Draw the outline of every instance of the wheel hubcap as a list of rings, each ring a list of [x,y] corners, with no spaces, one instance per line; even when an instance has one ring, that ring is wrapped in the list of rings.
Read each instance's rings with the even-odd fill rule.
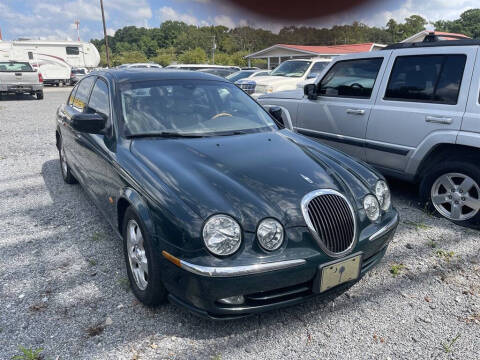
[[[138,289],[145,290],[148,284],[148,261],[145,253],[144,244],[144,239],[141,230],[136,221],[132,219],[127,223],[127,250],[130,269]]]
[[[434,183],[431,190],[431,195],[432,203],[438,212],[445,217],[451,220],[462,221],[468,220],[476,215],[480,209],[480,188],[476,181],[464,174],[458,173],[447,173],[439,177]]]
[[[64,148],[62,144],[60,152],[60,158],[62,170],[65,175],[66,175],[68,170],[68,166],[66,161]]]

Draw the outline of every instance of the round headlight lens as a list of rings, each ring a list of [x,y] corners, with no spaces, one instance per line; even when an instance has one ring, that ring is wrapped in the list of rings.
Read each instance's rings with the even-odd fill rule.
[[[391,196],[389,188],[386,182],[382,180],[378,180],[375,186],[375,194],[382,210],[387,210],[390,208],[391,202]]]
[[[234,219],[227,215],[215,215],[208,219],[203,228],[203,239],[205,244],[209,251],[216,255],[223,256],[231,255],[237,251],[241,244],[241,229],[238,223]]]
[[[260,244],[262,248],[268,251],[272,251],[278,249],[282,245],[284,237],[284,233],[283,226],[277,220],[269,218],[261,221],[257,229],[257,237]]]
[[[266,87],[266,93],[272,93],[273,91],[273,86],[270,85]]]
[[[364,209],[366,213],[368,218],[372,221],[374,221],[378,219],[380,215],[380,208],[379,203],[376,197],[372,195],[367,195],[364,199],[363,203]]]

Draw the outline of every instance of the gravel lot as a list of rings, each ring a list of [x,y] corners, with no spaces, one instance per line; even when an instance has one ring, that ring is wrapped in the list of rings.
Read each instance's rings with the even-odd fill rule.
[[[464,229],[426,213],[417,205],[415,188],[407,184],[391,181],[395,204],[400,211],[402,222],[383,262],[359,283],[333,302],[325,303],[316,298],[299,306],[231,322],[212,322],[198,318],[169,304],[153,310],[140,305],[129,290],[120,242],[80,186],[63,184],[54,139],[54,116],[57,105],[67,99],[69,89],[48,88],[42,102],[28,96],[0,101],[0,212],[2,236],[0,240],[0,359],[8,359],[19,353],[19,345],[31,349],[41,349],[45,359],[354,359],[480,359],[480,240],[479,231]]]

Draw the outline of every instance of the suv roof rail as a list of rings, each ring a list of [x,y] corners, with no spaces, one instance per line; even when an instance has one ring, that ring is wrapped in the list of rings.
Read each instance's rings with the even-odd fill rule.
[[[469,39],[457,40],[440,40],[436,39],[432,41],[431,37],[429,40],[423,42],[403,43],[397,43],[389,45],[381,49],[382,50],[404,49],[408,48],[427,47],[434,47],[455,46],[480,46],[480,40]]]

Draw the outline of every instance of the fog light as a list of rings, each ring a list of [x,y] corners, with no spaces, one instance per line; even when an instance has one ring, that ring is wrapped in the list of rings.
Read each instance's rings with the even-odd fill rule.
[[[229,305],[239,305],[244,303],[245,301],[245,299],[243,295],[237,295],[239,296],[234,296],[226,298],[220,299],[219,298],[218,302],[221,303]]]

